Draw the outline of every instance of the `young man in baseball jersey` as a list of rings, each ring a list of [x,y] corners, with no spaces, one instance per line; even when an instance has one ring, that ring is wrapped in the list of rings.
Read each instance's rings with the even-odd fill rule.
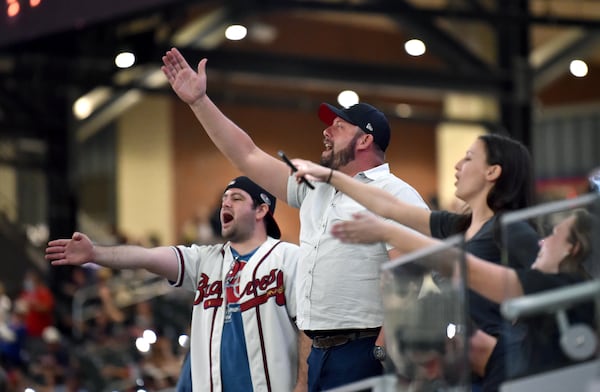
[[[305,358],[307,349],[299,350],[299,339],[303,339],[294,322],[296,314],[295,281],[299,247],[279,240],[281,233],[273,216],[276,200],[273,196],[246,177],[238,177],[229,183],[223,194],[221,208],[222,237],[229,241],[224,244],[201,246],[179,246],[148,248],[133,246],[106,247],[94,245],[84,233],[74,233],[73,238],[50,241],[46,250],[46,258],[54,265],[79,265],[89,262],[116,269],[130,269],[143,268],[168,279],[173,286],[195,291],[191,330],[191,357],[192,383],[194,391],[289,391],[306,389]],[[298,355],[305,356],[299,361]]]
[[[314,190],[305,183],[298,184],[287,165],[259,148],[247,133],[225,116],[207,95],[206,59],[201,60],[196,70],[192,69],[175,47],[163,56],[163,71],[173,89],[182,101],[188,104],[210,138],[220,150],[236,167],[277,197],[300,211],[300,255],[297,294],[298,315],[297,324],[313,341],[308,361],[308,379],[310,392],[324,390],[382,374],[382,361],[385,357],[381,328],[383,321],[383,307],[379,283],[381,263],[400,254],[383,243],[366,245],[342,243],[330,234],[331,225],[337,221],[351,219],[354,213],[364,211],[364,207],[326,183],[314,184]],[[339,170],[363,182],[386,190],[407,203],[427,208],[426,204],[415,189],[392,174],[385,160],[385,151],[389,143],[391,133],[388,121],[381,111],[365,103],[359,103],[346,109],[340,109],[328,104],[322,104],[319,109],[319,117],[327,126],[323,132],[324,146],[321,161],[325,166]]]

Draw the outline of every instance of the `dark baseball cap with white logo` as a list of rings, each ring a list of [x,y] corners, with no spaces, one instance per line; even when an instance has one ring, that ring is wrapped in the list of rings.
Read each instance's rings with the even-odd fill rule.
[[[336,117],[339,117],[350,123],[359,127],[366,133],[373,135],[374,142],[379,146],[381,150],[385,152],[389,144],[391,133],[389,123],[386,117],[381,111],[369,104],[365,103],[358,103],[347,108],[338,108],[327,103],[322,103],[319,108],[318,114],[320,119],[327,125],[331,125]]]
[[[245,176],[241,176],[232,180],[225,189],[224,192],[231,188],[241,189],[247,192],[254,201],[258,204],[267,204],[269,211],[265,218],[267,234],[271,237],[278,239],[281,237],[281,232],[278,225],[273,216],[276,204],[276,199],[273,195]]]

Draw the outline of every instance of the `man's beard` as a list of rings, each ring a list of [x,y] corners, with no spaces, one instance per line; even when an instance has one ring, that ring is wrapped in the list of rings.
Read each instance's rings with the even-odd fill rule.
[[[222,231],[221,234],[222,238],[226,241],[234,242],[235,243],[242,242],[246,241],[249,237],[247,233],[242,231],[238,228],[228,228],[230,229],[226,232]]]
[[[355,148],[357,143],[360,136],[360,132],[357,132],[346,148],[335,153],[331,153],[330,155],[326,156],[321,155],[320,165],[331,168],[336,170],[346,165],[355,159]]]

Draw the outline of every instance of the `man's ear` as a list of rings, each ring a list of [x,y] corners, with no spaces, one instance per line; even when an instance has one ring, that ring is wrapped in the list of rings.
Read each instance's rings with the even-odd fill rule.
[[[374,142],[374,140],[373,135],[365,133],[360,137],[357,144],[356,145],[357,149],[359,149],[363,150],[369,148]]]
[[[267,204],[261,203],[263,204],[258,205],[256,209],[256,216],[257,220],[265,219],[264,218],[269,210],[269,208]]]
[[[486,170],[486,179],[489,181],[495,181],[500,177],[502,172],[502,168],[500,165],[496,164],[494,165],[490,165]]]

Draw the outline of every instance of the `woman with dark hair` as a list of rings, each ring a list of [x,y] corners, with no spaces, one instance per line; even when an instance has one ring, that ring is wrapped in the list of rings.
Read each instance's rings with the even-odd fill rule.
[[[528,268],[538,251],[538,236],[533,227],[521,221],[511,226],[506,239],[500,239],[499,217],[502,213],[528,207],[533,200],[533,179],[531,159],[527,149],[518,141],[496,134],[486,134],[478,137],[455,167],[455,196],[466,204],[468,212],[461,214],[444,211],[431,211],[407,204],[383,190],[377,190],[338,171],[320,166],[308,161],[296,159],[294,163],[297,167],[296,178],[307,176],[311,180],[328,182],[376,214],[394,220],[423,234],[437,238],[446,238],[459,233],[464,233],[466,251],[490,262],[501,264],[501,241],[508,243],[508,266],[515,268]],[[505,324],[500,314],[498,305],[472,291],[469,295],[470,316],[476,326],[492,337],[499,336]],[[503,350],[503,346],[496,349]]]
[[[493,188],[489,192],[487,198],[487,203],[491,209],[497,213],[504,211],[520,209],[531,204],[533,196],[533,176],[530,159],[530,155],[525,146],[510,138],[495,134],[488,134],[479,136],[478,140],[482,141],[486,150],[487,162],[490,165],[501,165],[504,175],[499,176],[496,181]]]

